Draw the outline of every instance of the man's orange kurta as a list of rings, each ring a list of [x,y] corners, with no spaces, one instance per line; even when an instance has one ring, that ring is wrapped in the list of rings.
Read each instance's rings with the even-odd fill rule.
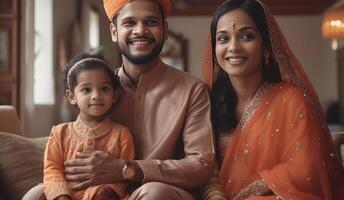
[[[333,146],[330,139],[330,135],[326,126],[320,120],[315,111],[306,99],[307,95],[303,93],[297,86],[289,82],[282,82],[278,84],[264,84],[258,91],[237,127],[233,132],[228,142],[228,146],[224,154],[220,175],[220,181],[225,191],[227,198],[232,198],[248,185],[256,180],[263,180],[276,195],[274,196],[261,197],[257,196],[249,199],[274,199],[278,196],[284,199],[291,199],[298,200],[305,199],[309,200],[314,199],[344,199],[344,194],[343,187],[344,177],[337,159],[333,151]]]
[[[54,199],[59,196],[64,194],[69,195],[74,199],[91,200],[94,195],[97,191],[103,185],[99,185],[89,188],[84,191],[72,192],[64,177],[64,162],[67,160],[75,159],[78,151],[86,152],[88,151],[101,150],[111,153],[115,158],[126,159],[126,160],[134,158],[134,149],[133,140],[130,132],[125,126],[112,122],[110,118],[107,118],[94,128],[89,128],[83,123],[79,117],[75,122],[60,124],[52,128],[51,134],[46,148],[44,162],[44,182],[45,190],[44,192],[48,200]],[[121,198],[125,198],[126,194],[126,184],[122,183],[116,183],[112,184],[106,184],[109,186],[116,191],[116,192]]]

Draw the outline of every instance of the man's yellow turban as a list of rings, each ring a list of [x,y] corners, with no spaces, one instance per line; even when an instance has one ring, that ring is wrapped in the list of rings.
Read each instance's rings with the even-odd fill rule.
[[[103,5],[106,13],[111,22],[112,21],[114,17],[125,5],[134,0],[103,0]],[[169,16],[171,11],[172,5],[170,0],[154,0],[162,6],[164,14],[165,17]]]

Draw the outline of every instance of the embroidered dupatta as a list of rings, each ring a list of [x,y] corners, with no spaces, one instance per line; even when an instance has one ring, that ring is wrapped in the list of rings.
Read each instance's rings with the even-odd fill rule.
[[[282,77],[282,83],[261,87],[256,94],[231,137],[227,147],[220,171],[220,182],[225,192],[227,198],[232,198],[253,182],[262,179],[276,195],[270,196],[256,196],[249,199],[276,199],[276,197],[283,199],[344,199],[344,176],[338,161],[334,156],[331,138],[321,108],[317,94],[299,62],[290,49],[277,23],[265,6],[261,3],[264,8],[270,39],[270,43],[274,58],[278,64]],[[204,79],[211,88],[216,76],[219,67],[214,64],[211,48],[211,44],[209,40],[203,68],[204,72]]]

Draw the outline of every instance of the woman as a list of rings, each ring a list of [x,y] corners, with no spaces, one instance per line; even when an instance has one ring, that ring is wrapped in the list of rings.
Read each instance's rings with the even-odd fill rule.
[[[318,98],[311,84],[299,63],[289,48],[277,24],[261,2],[254,0],[232,0],[224,2],[216,11],[211,22],[211,50],[205,60],[205,79],[211,87],[212,113],[212,120],[217,139],[219,158],[221,166],[219,174],[220,183],[227,199],[344,199],[343,174],[338,161],[334,155],[328,129],[324,121]],[[204,188],[211,190],[216,187],[209,186]],[[202,196],[210,197],[209,191]]]

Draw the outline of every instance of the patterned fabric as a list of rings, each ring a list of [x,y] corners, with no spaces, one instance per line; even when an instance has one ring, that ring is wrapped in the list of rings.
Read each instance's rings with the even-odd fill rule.
[[[236,200],[239,199],[247,199],[253,196],[267,196],[271,194],[272,193],[269,187],[265,182],[264,180],[257,180],[247,186],[243,189],[236,195],[234,199]],[[281,197],[277,195],[275,199],[281,199]]]
[[[237,127],[233,132],[224,155],[220,173],[220,181],[225,191],[227,198],[232,198],[238,194],[243,192],[242,190],[257,180],[263,179],[263,180],[277,197],[284,199],[342,199],[344,194],[343,173],[338,161],[334,154],[332,146],[327,129],[322,127],[318,117],[313,108],[308,101],[306,95],[294,84],[290,82],[283,82],[266,88],[265,91],[261,90],[257,91],[265,95],[256,95],[249,108],[244,115],[250,115],[250,118],[246,118],[241,121],[242,125]]]
[[[95,127],[91,128],[84,124],[79,116],[75,122],[61,124],[53,127],[46,148],[44,162],[44,182],[45,190],[44,192],[48,200],[54,199],[58,196],[65,194],[70,196],[76,200],[80,199],[87,200],[91,200],[100,187],[105,185],[99,185],[89,188],[84,191],[72,192],[69,185],[64,178],[64,161],[76,158],[76,153],[80,151],[83,152],[98,150],[106,151],[114,155],[114,157],[124,159],[134,159],[134,148],[132,136],[127,128],[122,125],[112,122],[110,118],[106,118],[99,124]],[[122,198],[126,198],[127,195],[126,190],[127,185],[124,183],[117,183],[115,184],[106,184],[109,186]]]

